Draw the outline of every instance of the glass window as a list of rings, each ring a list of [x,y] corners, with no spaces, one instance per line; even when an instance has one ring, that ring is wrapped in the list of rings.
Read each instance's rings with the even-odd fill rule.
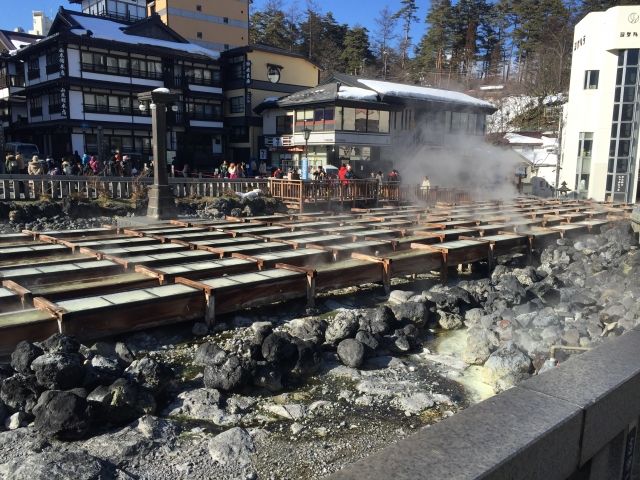
[[[379,132],[380,112],[376,110],[368,110],[367,121],[367,131],[371,133],[375,133]]]
[[[335,118],[334,120],[335,130],[343,130],[343,124],[342,126],[343,118],[343,107],[335,107]]]
[[[621,114],[621,120],[624,121],[629,121],[633,120],[634,106],[633,104],[623,104]]]
[[[597,89],[598,87],[599,74],[599,70],[586,70],[584,80],[584,89]]]
[[[636,92],[636,87],[634,86],[626,87],[624,87],[623,101],[626,102],[632,102],[635,100]]]
[[[635,67],[628,68],[626,69],[625,78],[625,85],[635,85],[637,80],[637,68]]]
[[[356,127],[355,128],[356,118],[356,113],[354,108],[344,107],[343,112],[343,130],[348,131],[355,131]]]
[[[355,131],[360,132],[366,132],[367,122],[367,109],[359,108],[355,108]]]
[[[620,156],[627,156],[629,155],[630,147],[630,140],[619,140],[618,143],[618,150],[617,155]]]
[[[630,122],[624,122],[620,124],[620,132],[619,136],[622,138],[630,138],[632,134],[632,125],[634,125]],[[614,136],[616,135],[611,135]]]
[[[380,117],[379,124],[379,132],[384,133],[389,133],[389,115],[390,115],[388,111],[380,111],[379,113]]]
[[[230,106],[230,112],[233,113],[244,113],[244,96],[238,96],[234,97],[233,97],[229,99]]]
[[[627,51],[627,55],[626,62],[628,66],[634,66],[638,65],[639,51],[638,49],[630,49],[628,50]]]

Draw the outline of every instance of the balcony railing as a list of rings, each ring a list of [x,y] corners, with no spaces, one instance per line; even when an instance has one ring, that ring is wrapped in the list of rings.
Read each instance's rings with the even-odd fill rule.
[[[202,77],[198,77],[190,75],[185,75],[184,80],[189,84],[205,86],[216,87],[220,86],[221,83],[219,78],[214,78],[206,79]],[[177,77],[177,82],[181,77]]]
[[[129,106],[118,106],[102,105],[84,104],[84,113],[100,113],[122,115],[132,115],[133,109]]]
[[[30,69],[29,71],[28,69],[28,74],[27,76],[29,80],[38,79],[40,76],[40,69]]]
[[[31,107],[29,111],[31,117],[37,117],[42,116],[42,107]]]
[[[0,88],[6,88],[10,87],[19,88],[25,88],[25,79],[24,75],[17,75],[13,74],[11,75],[0,75]]]

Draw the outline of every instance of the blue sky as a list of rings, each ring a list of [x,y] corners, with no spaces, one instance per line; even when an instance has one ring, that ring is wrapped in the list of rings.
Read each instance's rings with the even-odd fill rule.
[[[314,2],[325,13],[331,11],[338,22],[352,25],[359,24],[368,28],[371,32],[375,31],[375,19],[386,4],[393,10],[399,9],[400,0],[323,0]],[[32,25],[31,14],[32,10],[43,10],[48,15],[54,16],[60,5],[72,9],[78,7],[70,4],[65,0],[0,0],[0,4],[3,8],[0,17],[0,29],[11,30],[19,25],[28,31]],[[418,16],[423,23],[430,1],[426,0],[417,1],[420,8]],[[424,30],[424,24],[414,26],[412,33],[414,43],[418,42]],[[303,11],[305,2],[293,0],[284,0],[285,5],[295,3],[300,5],[299,10]],[[265,4],[267,0],[255,0],[252,9],[259,9]]]

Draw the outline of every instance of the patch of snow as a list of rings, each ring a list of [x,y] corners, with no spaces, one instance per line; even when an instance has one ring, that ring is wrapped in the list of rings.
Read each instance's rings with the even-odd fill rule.
[[[70,30],[71,34],[81,35],[85,34],[90,30],[95,38],[132,44],[154,46],[184,51],[189,53],[203,55],[215,59],[219,58],[219,52],[208,49],[192,43],[183,43],[157,39],[127,34],[123,32],[124,24],[101,18],[95,18],[71,14],[70,16],[81,26]]]
[[[338,98],[345,99],[354,100],[373,101],[377,101],[378,99],[376,92],[367,89],[356,87],[345,86],[341,86],[338,94]]]
[[[25,42],[17,40],[11,40],[11,42],[15,47],[16,50],[18,50],[24,47],[25,46],[30,45],[30,42]]]
[[[543,145],[543,141],[537,138],[515,133],[508,133],[503,137],[511,144],[523,144],[540,146]]]
[[[495,108],[492,104],[463,93],[440,89],[395,83],[376,80],[362,79],[358,79],[358,81],[380,94],[384,95],[395,96],[402,98],[410,98],[422,100],[429,100],[458,103],[480,107]]]
[[[263,103],[270,102],[276,102],[278,101],[280,97],[266,97],[263,101]]]
[[[153,92],[160,93],[164,93],[169,94],[170,92],[170,90],[168,88],[164,87],[161,87],[154,89]]]

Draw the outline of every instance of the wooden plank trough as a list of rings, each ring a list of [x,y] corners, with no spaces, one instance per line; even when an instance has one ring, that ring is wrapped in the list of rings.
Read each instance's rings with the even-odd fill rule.
[[[177,220],[123,230],[104,228],[69,231],[29,232],[5,235],[0,240],[0,355],[5,355],[21,340],[41,340],[60,330],[87,340],[175,322],[204,320],[212,324],[218,315],[292,299],[302,299],[312,306],[320,294],[344,288],[376,284],[390,291],[391,278],[440,273],[440,280],[446,283],[452,266],[485,262],[490,268],[500,256],[517,254],[530,261],[532,251],[538,251],[562,237],[577,237],[596,232],[629,213],[624,209],[587,202],[560,202],[525,198],[512,201],[426,207],[353,209],[349,214],[335,215],[325,212],[217,220]]]

